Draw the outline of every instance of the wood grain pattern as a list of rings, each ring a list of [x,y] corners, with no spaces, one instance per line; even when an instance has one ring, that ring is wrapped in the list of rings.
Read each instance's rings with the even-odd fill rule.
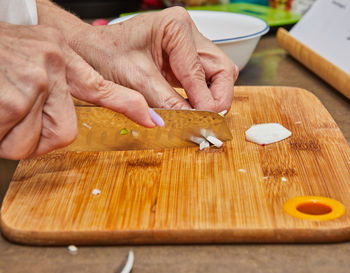
[[[277,40],[281,47],[288,51],[291,55],[301,63],[344,95],[348,98],[350,98],[350,75],[324,58],[308,47],[303,44],[292,36],[283,28],[279,28],[277,32]]]
[[[289,199],[296,196],[313,195],[329,197],[340,201],[346,208],[350,208],[350,149],[335,122],[317,98],[306,90],[284,87],[236,87],[232,108],[227,118],[234,137],[223,148],[200,151],[196,148],[183,148],[163,150],[109,152],[55,152],[39,158],[21,161],[16,171],[2,206],[1,221],[3,234],[12,241],[30,244],[110,244],[239,242],[319,242],[348,240],[350,236],[350,217],[348,212],[340,218],[329,221],[312,221],[295,218],[283,212],[283,204]],[[261,146],[245,141],[244,133],[252,124],[277,121],[293,132],[289,139],[271,145]],[[101,189],[101,194],[97,196],[90,194],[94,188]],[[289,179],[283,182],[282,177]]]

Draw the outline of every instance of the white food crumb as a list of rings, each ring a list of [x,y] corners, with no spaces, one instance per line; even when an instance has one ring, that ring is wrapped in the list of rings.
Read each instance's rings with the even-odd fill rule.
[[[133,251],[130,250],[128,256],[127,261],[122,271],[120,272],[123,273],[130,273],[132,270],[134,262],[134,255]]]
[[[302,124],[302,121],[296,121],[295,124]]]
[[[203,140],[199,145],[199,149],[202,150],[206,148],[209,148],[210,146],[209,142],[205,140]]]
[[[237,171],[244,173],[248,172],[245,170],[247,169],[240,169]]]
[[[101,191],[98,189],[93,189],[92,192],[92,194],[96,196],[97,195],[101,194]]]
[[[267,123],[263,124],[260,124],[251,126],[245,133],[246,137],[247,140],[261,145],[265,145],[277,142],[287,138],[292,134],[291,132],[280,124],[278,123]]]
[[[69,245],[68,248],[69,253],[73,255],[76,255],[78,251],[78,248],[74,245]]]
[[[215,146],[219,148],[220,147],[223,145],[223,142],[217,138],[213,136],[210,136],[206,137],[207,140]]]
[[[282,176],[281,181],[284,182],[288,181],[288,179],[284,177],[283,178]]]
[[[82,125],[89,129],[93,128],[92,127],[86,123],[82,123]]]
[[[268,176],[264,176],[263,178],[264,180],[268,180],[270,178]]]
[[[227,112],[227,110],[224,110],[218,113],[218,114],[224,117]]]
[[[158,152],[157,155],[158,156],[162,156],[164,154],[162,152]]]
[[[137,138],[139,135],[139,133],[137,131],[133,130],[131,130],[131,133],[133,137]]]

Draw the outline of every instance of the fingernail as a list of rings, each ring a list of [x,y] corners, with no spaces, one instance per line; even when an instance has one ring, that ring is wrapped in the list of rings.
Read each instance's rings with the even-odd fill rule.
[[[149,108],[149,111],[151,118],[155,124],[156,123],[159,127],[163,127],[165,123],[164,122],[164,121],[153,109]]]

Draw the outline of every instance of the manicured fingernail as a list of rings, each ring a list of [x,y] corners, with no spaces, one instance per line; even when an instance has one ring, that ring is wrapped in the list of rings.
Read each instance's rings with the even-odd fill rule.
[[[149,112],[152,120],[154,120],[152,121],[158,125],[158,126],[163,127],[165,123],[164,122],[164,121],[153,109],[149,108]]]

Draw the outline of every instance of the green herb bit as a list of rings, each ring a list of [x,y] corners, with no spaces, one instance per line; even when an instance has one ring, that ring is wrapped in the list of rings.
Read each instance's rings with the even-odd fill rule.
[[[124,129],[121,129],[120,134],[123,135],[127,135],[129,132],[126,128],[122,128]]]

